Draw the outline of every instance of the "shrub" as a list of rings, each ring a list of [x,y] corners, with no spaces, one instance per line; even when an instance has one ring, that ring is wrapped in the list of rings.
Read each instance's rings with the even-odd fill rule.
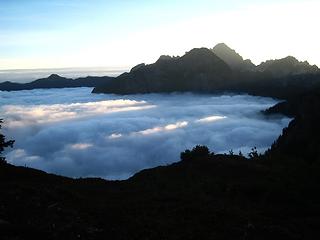
[[[194,159],[206,158],[215,153],[212,152],[211,154],[207,146],[198,145],[191,150],[191,151],[187,149],[188,150],[186,150],[180,154],[180,157],[182,161],[186,161]]]
[[[251,151],[248,155],[249,158],[252,159],[256,159],[260,156],[259,155],[257,151],[257,149],[258,148],[254,147],[251,149]]]
[[[6,163],[5,159],[6,158],[2,156],[2,152],[3,152],[5,148],[9,147],[13,147],[14,140],[12,140],[6,141],[5,137],[4,135],[0,133],[0,164],[2,163]],[[4,122],[2,121],[4,120],[0,119],[0,130],[2,128],[1,124]]]

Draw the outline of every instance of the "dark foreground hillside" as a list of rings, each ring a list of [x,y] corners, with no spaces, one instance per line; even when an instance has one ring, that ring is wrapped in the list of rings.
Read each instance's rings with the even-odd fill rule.
[[[279,167],[275,168],[257,161],[249,161],[236,156],[216,156],[214,157],[203,157],[165,167],[161,167],[141,172],[128,181],[118,182],[108,182],[96,179],[73,180],[45,174],[38,171],[10,166],[1,166],[1,212],[0,233],[2,239],[34,239],[39,236],[45,239],[104,239],[108,237],[112,239],[273,239],[313,239],[317,235],[320,220],[319,193],[319,178],[313,174],[313,169],[306,165],[303,170],[293,167],[283,169]]]
[[[320,164],[319,151],[314,151],[310,154],[310,149],[319,150],[319,114],[313,114],[320,106],[319,95],[308,98],[302,98],[298,107],[291,107],[290,113],[295,119],[266,154],[261,156],[252,151],[249,159],[236,155],[216,155],[209,153],[205,147],[198,147],[191,151],[185,151],[182,155],[183,160],[171,165],[142,171],[126,181],[107,181],[99,179],[71,179],[48,174],[32,169],[12,166],[4,163],[0,165],[0,239],[174,239],[318,239],[320,235]],[[290,101],[268,110],[269,114],[289,109]],[[312,104],[312,108],[305,109],[303,99],[307,99],[308,104]]]

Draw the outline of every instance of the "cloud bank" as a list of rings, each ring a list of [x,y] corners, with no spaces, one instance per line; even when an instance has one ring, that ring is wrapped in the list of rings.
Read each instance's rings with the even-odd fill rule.
[[[262,152],[271,145],[291,119],[283,117],[272,119],[267,119],[259,112],[276,103],[274,99],[241,95],[199,95],[187,93],[183,94],[155,94],[122,96],[101,94],[97,95],[90,94],[91,88],[77,88],[75,89],[57,89],[10,92],[1,92],[0,99],[0,116],[6,120],[4,131],[8,137],[16,140],[14,148],[5,153],[10,164],[23,165],[71,177],[82,177],[95,176],[110,179],[125,179],[142,169],[171,163],[179,160],[180,152],[199,144],[206,144],[213,152],[228,152],[231,148],[236,154],[239,150],[246,154],[254,145]]]

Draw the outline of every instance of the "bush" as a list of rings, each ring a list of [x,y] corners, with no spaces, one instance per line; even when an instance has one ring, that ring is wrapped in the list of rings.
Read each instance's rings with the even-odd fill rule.
[[[186,150],[180,154],[180,157],[182,161],[188,161],[194,159],[198,159],[205,158],[210,157],[208,156],[215,154],[210,152],[207,146],[198,145],[191,150],[191,151],[187,149],[188,150]]]
[[[251,149],[251,151],[248,155],[249,158],[252,159],[256,159],[260,156],[259,155],[257,151],[257,149],[258,148],[254,147]]]
[[[1,156],[3,151],[4,151],[5,148],[9,147],[13,147],[13,145],[14,141],[12,140],[7,141],[6,142],[5,137],[4,135],[0,133],[0,164],[2,163],[6,163],[5,159],[6,158]],[[1,124],[4,122],[2,121],[4,120],[0,119],[0,130],[2,128]]]

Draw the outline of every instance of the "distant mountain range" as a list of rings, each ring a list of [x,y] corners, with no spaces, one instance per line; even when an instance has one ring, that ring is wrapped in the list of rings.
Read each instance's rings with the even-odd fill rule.
[[[293,94],[306,91],[320,86],[320,72],[318,67],[314,65],[312,66],[307,62],[300,62],[292,56],[277,60],[270,60],[261,64],[256,66],[249,60],[245,60],[235,51],[222,43],[217,45],[213,49],[201,48],[196,48],[191,50],[181,57],[177,57],[161,56],[155,63],[147,65],[140,64],[131,69],[130,73],[125,73],[110,81],[106,84],[94,88],[93,93],[106,93],[127,94],[161,92],[179,92],[183,91],[202,92],[230,91],[235,92],[245,92],[250,94],[283,98],[285,98]]]
[[[91,76],[74,79],[62,77],[56,74],[51,74],[48,78],[44,78],[33,81],[29,83],[17,83],[8,81],[0,83],[0,90],[5,91],[11,91],[26,90],[46,88],[62,88],[85,87],[96,87],[103,86],[113,79],[113,77],[93,77]]]
[[[241,55],[240,55],[234,50],[230,48],[224,43],[221,43],[216,45],[211,51],[215,54],[231,67],[234,70],[245,72],[246,71],[264,72],[270,74],[274,77],[284,77],[290,75],[296,75],[310,73],[319,73],[319,68],[315,65],[310,65],[307,61],[301,62],[294,57],[290,56],[280,59],[273,60],[269,60],[258,65],[257,66],[252,63],[250,59],[244,60]]]
[[[0,83],[0,90],[10,91],[17,90],[25,90],[43,88],[87,87],[94,87],[93,93],[104,93],[127,94],[143,93],[166,92],[181,92],[185,91],[198,92],[215,92],[220,91],[243,92],[255,95],[268,96],[282,98],[286,98],[294,94],[301,93],[316,88],[320,87],[320,69],[315,65],[311,65],[307,62],[299,62],[296,58],[289,56],[285,58],[274,60],[269,60],[256,66],[248,59],[244,61],[243,57],[224,43],[219,43],[213,49],[201,48],[196,48],[191,50],[180,57],[161,56],[154,64],[140,64],[132,68],[130,72],[124,73],[117,77],[89,77],[73,79],[66,78],[53,74],[47,78],[39,79],[32,82],[23,84],[19,83],[7,82]]]
[[[295,58],[291,56],[288,56],[288,57],[276,60],[269,60],[265,62],[262,63],[256,67],[256,70],[262,72],[269,72],[275,77],[283,77],[289,75],[295,75],[309,73],[319,73],[319,68],[315,65],[310,65],[307,61],[301,62],[300,62]]]
[[[232,70],[227,64],[208,49],[204,48],[197,49],[193,49],[180,58],[160,57],[156,63],[148,65],[141,64],[135,67],[128,73],[124,73],[104,86],[94,88],[94,92],[101,92],[125,94],[136,93],[164,92],[181,91],[207,91],[209,85],[213,82],[217,88],[221,87],[221,88],[232,81]]]

